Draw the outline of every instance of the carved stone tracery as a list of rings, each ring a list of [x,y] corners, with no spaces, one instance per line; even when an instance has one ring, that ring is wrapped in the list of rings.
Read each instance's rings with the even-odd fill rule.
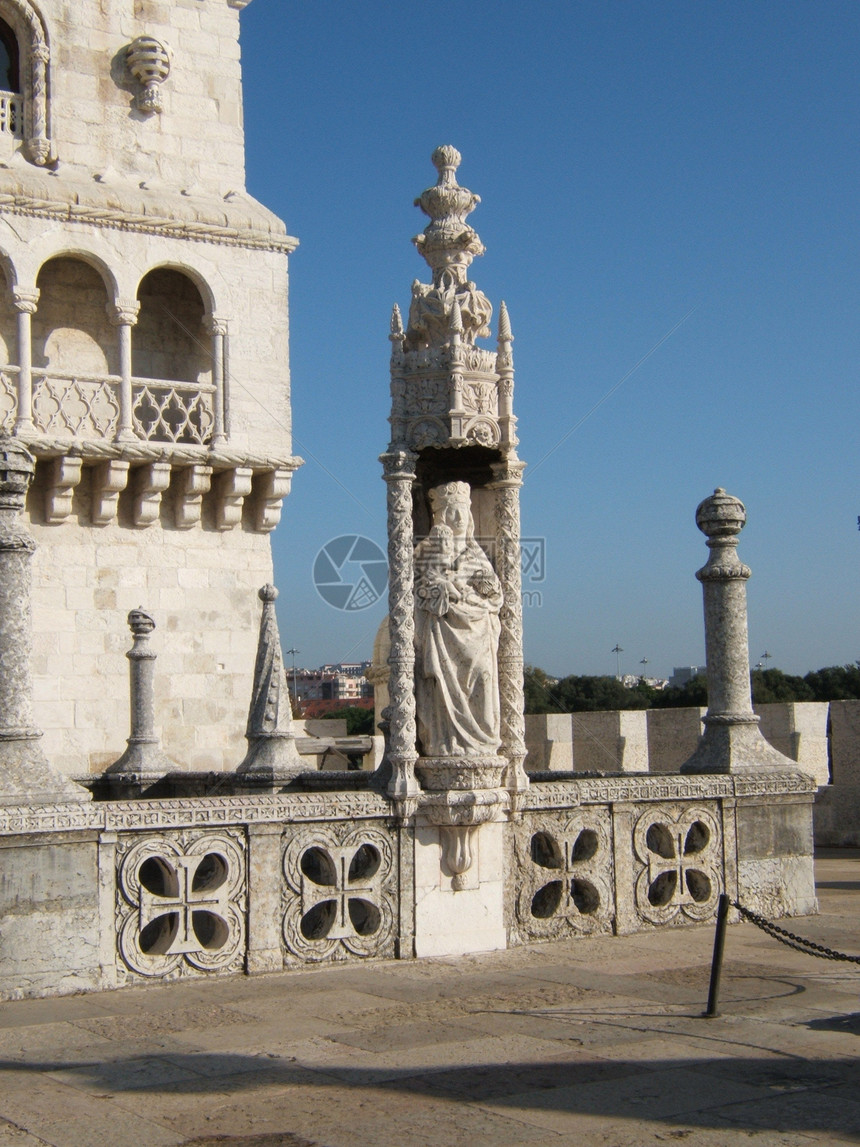
[[[245,947],[246,879],[245,845],[242,833],[233,829],[212,833],[181,832],[175,836],[131,837],[118,841],[116,911],[118,958],[132,972],[147,977],[170,978],[200,972],[241,970]]]
[[[309,826],[294,833],[287,843],[283,857],[284,888],[283,897],[283,939],[288,953],[304,961],[392,955],[396,928],[397,874],[391,837],[381,828],[343,824]]]

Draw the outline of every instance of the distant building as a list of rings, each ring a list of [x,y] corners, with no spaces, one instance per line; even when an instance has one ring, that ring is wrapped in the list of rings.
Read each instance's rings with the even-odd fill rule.
[[[625,674],[619,679],[622,685],[626,688],[632,689],[641,683],[653,689],[662,690],[666,688],[669,683],[667,679],[661,679],[631,674]]]
[[[675,667],[672,675],[669,680],[669,687],[674,688],[680,688],[699,676],[705,677],[707,673],[707,666],[691,666],[689,667]]]
[[[369,662],[328,664],[313,670],[301,669],[288,676],[299,703],[318,701],[353,703],[359,699],[373,699],[373,686],[365,675],[371,666]]]

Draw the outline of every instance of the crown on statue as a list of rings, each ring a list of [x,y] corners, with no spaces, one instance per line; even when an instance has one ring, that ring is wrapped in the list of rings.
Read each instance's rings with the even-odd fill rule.
[[[432,509],[436,511],[448,504],[456,502],[463,502],[470,503],[471,489],[468,483],[459,481],[452,481],[433,488],[429,493],[429,497]]]

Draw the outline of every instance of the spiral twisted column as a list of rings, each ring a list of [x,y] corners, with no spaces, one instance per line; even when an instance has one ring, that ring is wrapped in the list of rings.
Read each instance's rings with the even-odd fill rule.
[[[394,798],[404,798],[416,795],[420,790],[414,771],[417,758],[414,682],[414,601],[412,491],[415,480],[416,455],[407,450],[393,450],[381,456],[387,488],[387,518],[389,574],[390,682],[390,727],[388,760],[392,770],[387,792]]]
[[[523,765],[526,757],[523,676],[523,635],[519,493],[525,464],[514,456],[492,466],[494,481],[488,485],[495,493],[496,545],[496,571],[502,585],[504,600],[500,615],[501,627],[498,656],[501,721],[501,754],[508,762],[505,786],[514,791],[525,789],[529,782]]]

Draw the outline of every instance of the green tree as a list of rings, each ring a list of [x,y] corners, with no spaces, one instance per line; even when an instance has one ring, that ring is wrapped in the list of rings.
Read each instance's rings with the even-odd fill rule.
[[[824,668],[808,673],[804,679],[812,693],[811,699],[818,701],[845,700],[860,699],[860,662],[856,662],[852,665],[839,666]]]
[[[785,674],[781,670],[775,668],[763,670],[753,670],[751,674],[752,697],[755,704],[763,704],[814,700],[814,694],[812,688],[804,678]]]

